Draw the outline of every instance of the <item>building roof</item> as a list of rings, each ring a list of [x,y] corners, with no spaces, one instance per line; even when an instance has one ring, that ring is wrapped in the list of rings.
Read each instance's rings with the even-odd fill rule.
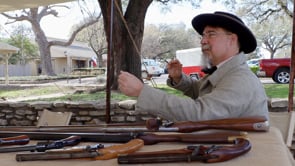
[[[51,52],[51,57],[54,58],[62,58],[68,56],[69,56],[73,58],[83,58],[81,59],[96,57],[96,55],[94,51],[89,47],[87,43],[83,42],[75,41],[70,45],[68,46],[51,46],[50,50]],[[67,41],[63,39],[51,38],[49,36],[48,41],[56,40],[64,42],[66,42]]]
[[[19,48],[16,47],[8,44],[6,43],[0,42],[0,54],[2,54],[15,53],[19,51]]]
[[[30,8],[41,6],[44,6],[52,4],[63,3],[73,1],[75,0],[0,0],[0,13],[4,12],[17,10],[21,9]]]

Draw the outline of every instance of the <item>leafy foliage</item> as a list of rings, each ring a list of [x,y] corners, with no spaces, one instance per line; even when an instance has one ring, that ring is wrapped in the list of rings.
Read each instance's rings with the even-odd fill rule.
[[[14,54],[10,57],[9,62],[11,64],[16,64],[19,62],[22,64],[24,64],[33,59],[39,57],[38,54],[38,48],[36,44],[32,43],[30,39],[26,37],[19,34],[17,35],[5,40],[9,44],[14,46],[20,48],[20,50],[19,52]]]
[[[19,48],[20,49],[19,52],[14,54],[10,57],[9,62],[11,64],[15,64],[19,63],[24,64],[33,59],[38,57],[38,46],[33,42],[32,37],[33,35],[30,28],[26,27],[23,25],[19,25],[15,27],[14,27],[13,31],[10,34],[10,38],[8,38],[2,39],[2,41],[11,45]]]

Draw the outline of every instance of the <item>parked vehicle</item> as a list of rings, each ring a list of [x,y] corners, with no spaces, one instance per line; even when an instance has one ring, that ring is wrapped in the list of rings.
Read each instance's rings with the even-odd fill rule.
[[[199,79],[205,75],[201,70],[202,68],[202,59],[201,61],[202,52],[200,47],[196,48],[194,48],[181,50],[177,50],[176,53],[176,58],[182,63],[183,67],[182,69],[185,74],[193,78]]]
[[[144,59],[143,58],[141,67],[142,73],[142,77],[145,78],[147,77],[147,73],[148,74],[152,76],[156,76],[159,77],[163,74],[164,74],[164,69],[160,67],[158,63],[155,60],[151,59]]]
[[[259,66],[259,59],[251,59],[247,61],[248,66],[250,67],[254,67]]]
[[[291,63],[290,62],[290,58],[278,58],[276,59],[261,59],[259,62],[259,70],[257,73],[258,76],[263,77],[270,77],[277,83],[289,83],[290,77],[290,67]]]

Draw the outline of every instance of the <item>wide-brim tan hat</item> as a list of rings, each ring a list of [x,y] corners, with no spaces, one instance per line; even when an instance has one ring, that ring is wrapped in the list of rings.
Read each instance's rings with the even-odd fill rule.
[[[192,23],[193,28],[200,34],[202,34],[205,27],[209,25],[214,26],[221,27],[233,33],[237,34],[239,39],[240,45],[240,51],[242,51],[247,54],[252,52],[256,49],[257,45],[256,39],[252,32],[251,31],[244,23],[241,19],[234,15],[229,13],[217,11],[218,12],[201,14],[193,18]]]

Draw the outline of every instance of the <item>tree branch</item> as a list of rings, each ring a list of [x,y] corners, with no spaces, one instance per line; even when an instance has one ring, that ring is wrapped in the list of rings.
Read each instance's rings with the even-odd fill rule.
[[[75,30],[73,32],[71,36],[68,40],[67,42],[57,41],[50,41],[49,43],[49,47],[54,45],[67,46],[71,44],[74,40],[77,34],[83,29],[89,26],[94,24],[94,23],[98,22],[99,18],[100,20],[101,15],[101,13],[98,17],[91,19],[86,23],[82,25]]]

